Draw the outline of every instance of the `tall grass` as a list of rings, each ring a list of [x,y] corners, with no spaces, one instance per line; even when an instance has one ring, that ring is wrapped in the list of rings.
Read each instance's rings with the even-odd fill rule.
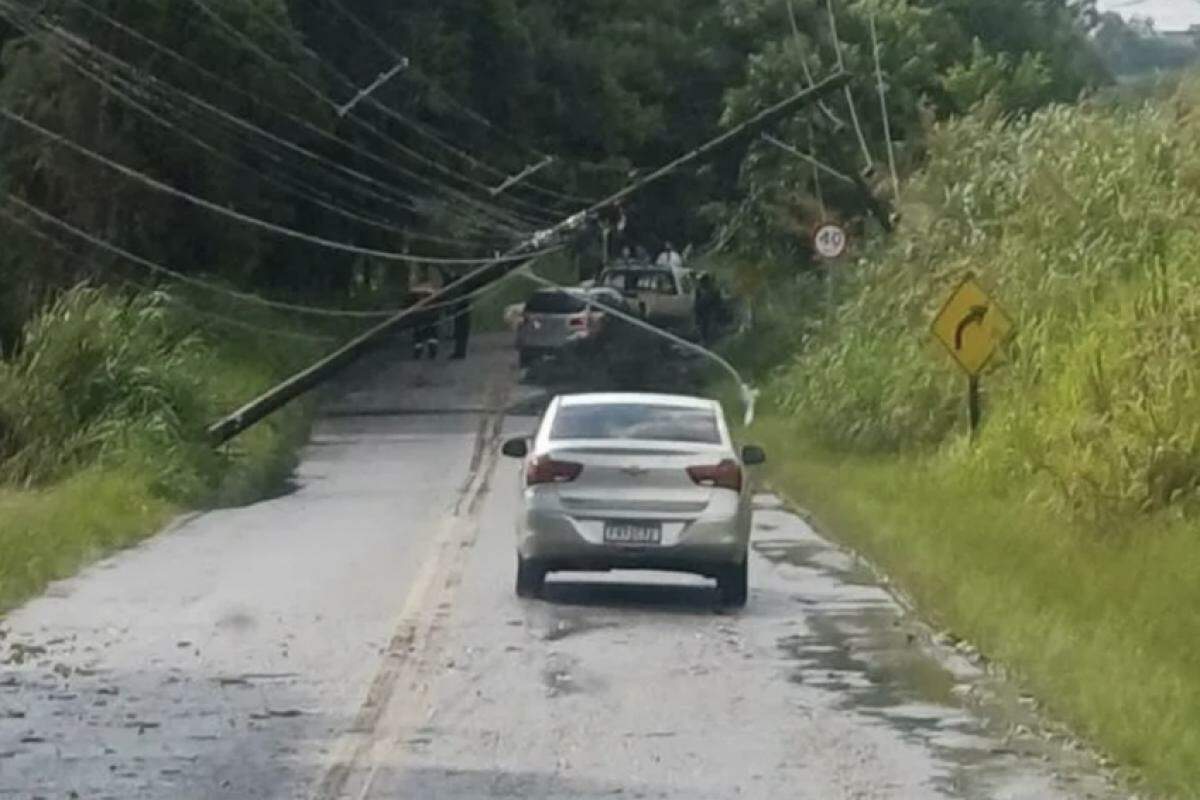
[[[962,378],[927,333],[930,318],[961,276],[974,272],[1018,321],[1018,337],[985,380],[988,424],[973,464],[1033,477],[1063,505],[1090,518],[1194,503],[1200,483],[1200,338],[1200,114],[1200,81],[1185,82],[1172,102],[1139,108],[1055,107],[1014,123],[979,115],[944,124],[931,133],[929,166],[906,191],[905,224],[897,240],[848,271],[833,323],[817,331],[775,384],[778,399],[812,436],[829,446],[864,452],[896,452],[940,446],[962,434],[965,404]]]
[[[244,502],[268,493],[291,471],[297,449],[307,434],[310,407],[303,403],[287,408],[225,448],[213,449],[204,437],[207,425],[315,356],[323,345],[317,340],[271,335],[299,331],[297,323],[262,309],[237,309],[237,327],[209,314],[204,299],[156,293],[131,294],[82,286],[62,294],[25,326],[18,348],[0,363],[0,611],[40,589],[49,580],[65,576],[91,558],[154,532],[170,514],[182,508]]]
[[[982,111],[931,130],[928,165],[906,188],[901,231],[844,272],[834,300],[806,321],[794,353],[773,374],[766,397],[768,438],[792,443],[777,459],[776,479],[826,516],[834,529],[880,561],[933,614],[1013,669],[1061,716],[1146,777],[1149,785],[1179,797],[1200,797],[1200,597],[1196,575],[1200,567],[1200,77],[1191,77],[1163,98],[1136,105],[1108,101],[1047,109],[1022,120],[1002,120]],[[968,273],[976,275],[1016,321],[1017,335],[984,377],[984,427],[976,443],[966,433],[965,380],[929,332],[930,321],[950,291]]]

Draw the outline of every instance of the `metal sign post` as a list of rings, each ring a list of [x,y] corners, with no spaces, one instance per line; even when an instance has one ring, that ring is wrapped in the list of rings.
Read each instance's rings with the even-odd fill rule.
[[[836,299],[834,288],[836,262],[845,255],[849,244],[849,238],[844,228],[834,222],[823,222],[814,230],[812,241],[813,250],[817,257],[827,263],[826,290],[827,302],[831,315]]]

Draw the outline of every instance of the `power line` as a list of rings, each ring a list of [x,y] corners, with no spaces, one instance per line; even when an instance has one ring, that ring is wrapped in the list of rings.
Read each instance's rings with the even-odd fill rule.
[[[317,189],[298,180],[296,185],[250,166],[226,153],[157,113],[107,80],[91,71],[80,62],[65,57],[66,62],[81,74],[155,122],[190,142],[218,160],[252,173],[269,184],[297,197],[338,215],[371,227],[418,240],[461,246],[461,241],[415,233],[391,223],[371,218],[333,203],[317,195]],[[112,75],[115,80],[136,91],[137,87],[120,77]]]
[[[880,102],[889,167],[894,191],[894,202],[898,205],[900,201],[900,182],[898,174],[894,142],[892,140],[890,116],[887,101],[887,91],[882,69],[879,38],[878,40],[875,12],[871,11],[869,21],[870,33],[872,41],[878,92]]]
[[[840,71],[811,88],[800,92],[763,110],[712,139],[600,201],[533,235],[490,264],[483,265],[445,286],[438,292],[362,334],[311,366],[297,373],[209,427],[210,438],[215,445],[223,444],[356,361],[379,339],[393,330],[425,306],[445,296],[493,284],[519,272],[522,266],[503,260],[525,256],[579,229],[590,219],[594,219],[605,209],[615,206],[633,194],[689,163],[699,159],[738,139],[753,135],[814,98],[845,85],[850,76]]]
[[[483,170],[497,177],[506,177],[507,173],[495,167],[454,144],[438,133],[430,126],[410,118],[373,97],[367,92],[359,91],[351,103],[338,107],[339,116],[344,116],[344,110],[362,100],[415,133],[422,138],[475,168]],[[335,65],[307,45],[300,45],[300,49],[341,83],[352,91],[356,88],[355,82]],[[261,9],[258,14],[260,19],[283,37],[289,38],[294,32]],[[387,54],[399,64],[408,65],[409,59],[388,45],[376,34],[373,39],[383,46]],[[415,151],[409,150],[410,155],[439,171],[445,171],[447,167],[429,159]],[[459,179],[483,191],[491,188],[462,175]],[[548,213],[546,209],[524,200],[515,200],[531,209]],[[339,10],[346,16],[351,13],[342,5]],[[259,49],[260,58],[266,52]],[[205,0],[192,0],[203,4]]]
[[[203,75],[226,90],[279,114],[308,132],[339,145],[377,165],[447,194],[455,200],[471,206],[488,220],[488,226],[504,228],[506,233],[519,235],[522,231],[511,223],[527,224],[496,206],[477,200],[449,186],[441,186],[429,178],[370,152],[347,140],[321,128],[195,63],[82,0],[70,0],[73,4],[162,55]],[[136,67],[92,44],[81,37],[49,22],[43,22],[47,30],[92,52],[102,59],[141,77],[145,81],[181,96],[191,104],[220,117],[230,124],[269,139],[276,144],[370,185],[379,187],[406,199],[423,200],[330,159],[267,131],[184,90],[144,74]],[[405,203],[401,207],[407,212],[424,214],[418,206]],[[371,192],[372,197],[391,203],[396,201]],[[378,137],[387,138],[368,124],[355,120],[361,125],[367,125]],[[360,192],[365,191],[351,182],[350,188]],[[332,101],[321,97],[326,104]]]
[[[808,86],[811,87],[814,83],[814,78],[803,45],[803,41],[793,5],[793,0],[787,0],[786,7],[796,47],[800,55],[801,66]],[[845,123],[835,114],[823,100],[817,103],[818,108],[833,124],[836,130],[840,130],[845,127]]]
[[[798,149],[769,134],[763,134],[762,140],[782,150],[799,159],[806,161],[816,169],[827,173],[833,177],[853,185],[857,185],[853,178],[809,154]]]
[[[154,273],[163,275],[182,283],[204,291],[232,298],[244,302],[280,311],[331,318],[356,319],[378,319],[390,317],[404,309],[400,308],[373,310],[336,309],[271,300],[256,294],[217,285],[160,264],[91,234],[11,193],[6,198],[29,214],[84,241],[93,246],[138,265]],[[453,304],[458,300],[441,304],[434,304],[429,308],[439,308]],[[52,238],[42,233],[43,238]]]
[[[299,340],[327,342],[338,342],[338,337],[326,335],[306,333],[253,324],[206,309],[199,308],[160,288],[125,277],[126,282],[135,287],[158,296],[192,314],[208,318],[226,325],[261,335]],[[45,242],[57,250],[71,257],[81,257],[77,253],[6,209],[0,206],[0,216],[19,227],[29,235]],[[441,318],[441,322],[448,322],[474,312],[484,298],[501,288],[500,284],[493,284],[483,290],[464,296],[473,301],[450,316]],[[453,306],[458,307],[462,305],[461,299],[427,306],[426,311]],[[226,294],[232,293],[220,287],[212,286],[207,288]],[[95,260],[88,258],[89,262],[97,266]]]
[[[407,199],[416,199],[413,194],[396,191],[394,187],[330,160],[307,149],[276,136],[227,112],[211,103],[169,84],[164,84],[155,78],[144,74],[139,68],[133,66],[78,36],[51,23],[44,23],[47,29],[81,47],[88,49],[98,57],[141,77],[153,85],[163,85],[192,104],[208,111],[237,126],[269,138],[275,143],[293,151],[299,151],[308,158],[324,163],[332,163],[339,172],[350,174],[356,179],[398,194]],[[370,158],[372,162],[415,181],[435,192],[441,192],[468,205],[473,206],[475,211],[492,218],[490,224],[503,223],[510,233],[520,233],[520,229],[510,226],[514,224],[527,224],[528,222],[497,206],[471,197],[453,187],[440,185],[437,181],[415,172],[393,161],[386,160],[348,143],[287,112],[279,112],[287,115],[289,119],[303,126],[308,130],[326,138],[331,138],[351,148],[359,155]],[[242,90],[240,94],[258,102],[264,102],[260,98]],[[364,122],[355,120],[371,129],[377,136],[386,139],[383,134]],[[218,80],[228,88],[228,82],[209,73],[209,77]],[[407,211],[415,211],[415,205],[403,205]],[[275,64],[283,71],[286,67],[276,60]],[[323,96],[319,99],[329,104],[329,98]],[[110,24],[116,24],[116,20],[109,19]],[[250,43],[250,47],[257,48],[257,44]],[[268,54],[264,54],[264,58],[273,58]],[[82,0],[74,0],[78,4],[82,4]],[[128,31],[127,26],[122,25],[122,29]],[[310,91],[319,92],[315,87]]]
[[[312,334],[260,326],[204,309],[197,308],[169,293],[131,279],[126,279],[130,284],[145,291],[155,293],[191,313],[212,318],[225,324],[263,335],[300,340],[317,341],[336,341],[335,337]],[[0,207],[0,216],[20,228],[29,235],[42,241],[68,256],[79,259],[80,255],[52,237],[39,230],[27,221],[20,218],[5,208]],[[93,258],[87,261],[97,266]]]
[[[862,129],[851,89],[847,84],[844,91],[852,122],[864,159],[866,168],[869,170],[874,168],[874,159],[871,153]],[[826,0],[826,3],[836,58],[836,63],[839,70],[845,69],[841,43],[838,32],[836,15],[834,7],[834,0]]]
[[[408,201],[426,202],[423,198],[399,190],[392,186],[261,128],[179,88],[142,73],[139,69],[95,46],[80,37],[57,26],[45,23],[46,29],[64,41],[92,53],[98,58],[135,75],[152,86],[181,96],[189,103],[241,130],[251,133],[338,173],[327,177],[334,178],[347,189],[419,216],[428,216],[429,212]],[[256,96],[245,91],[163,46],[146,38],[114,19],[95,10],[78,0],[71,0],[90,13],[96,14],[125,33],[154,48],[158,52],[184,64],[255,103],[272,109],[312,133],[345,146],[359,155],[370,158],[382,166],[394,168],[393,163],[379,158]],[[411,237],[438,241],[427,235],[414,235],[404,232]],[[506,234],[520,233],[516,228],[508,228]],[[379,189],[371,191],[356,181]],[[275,156],[263,151],[268,157],[278,160]]]
[[[438,92],[440,96],[468,117],[490,130],[499,133],[503,138],[541,159],[552,157],[520,142],[513,136],[482,115],[457,100],[453,96],[426,78],[425,83]],[[393,60],[408,60],[372,28],[347,8],[341,0],[324,0],[361,33]],[[548,197],[569,202],[581,202],[587,204],[594,202],[594,198],[586,198],[544,187],[532,182],[527,182],[524,188]],[[503,173],[485,162],[477,162],[480,167],[490,172],[496,177],[508,177]]]
[[[310,234],[233,210],[164,183],[82,146],[75,142],[7,109],[0,108],[0,115],[21,126],[49,140],[146,186],[209,211],[275,234],[332,250],[377,258],[387,261],[421,264],[458,266],[471,265],[494,261],[495,259],[477,258],[473,259],[420,256],[359,246]],[[526,258],[511,257],[514,262]]]
[[[312,84],[241,31],[233,26],[209,6],[206,0],[189,0],[206,16],[242,46],[263,60],[279,69],[295,83],[336,111],[341,106],[318,87]],[[356,115],[346,117],[408,157],[441,174],[446,178],[459,181],[487,193],[490,187],[473,180],[461,173],[427,157],[389,136]],[[403,115],[371,97],[366,97],[364,103],[403,125],[420,132],[414,124]],[[344,84],[354,90],[358,90],[353,81],[336,69],[322,60],[329,70]],[[551,213],[534,204],[514,198],[508,198],[542,215]],[[259,15],[261,19],[277,31],[281,30],[279,23],[267,16]],[[548,217],[537,219],[527,219],[523,221],[544,225]],[[531,212],[507,211],[513,215]],[[283,34],[287,35],[294,32],[282,29]],[[464,193],[463,197],[478,202]]]

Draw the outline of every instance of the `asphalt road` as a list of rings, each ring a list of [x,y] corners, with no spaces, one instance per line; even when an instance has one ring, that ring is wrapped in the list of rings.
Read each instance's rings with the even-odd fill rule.
[[[516,466],[496,457],[501,438],[531,430],[540,392],[517,383],[513,353],[492,338],[463,363],[415,364],[380,355],[347,380],[314,435],[289,494],[252,506],[194,516],[141,546],[101,562],[0,622],[0,798],[420,798],[687,798],[984,798],[1034,800],[1118,797],[1089,757],[1047,732],[1018,693],[908,616],[874,575],[768,493],[758,498],[749,606],[743,613],[718,613],[710,584],[681,576],[623,574],[552,577],[546,601],[518,601],[513,593]]]

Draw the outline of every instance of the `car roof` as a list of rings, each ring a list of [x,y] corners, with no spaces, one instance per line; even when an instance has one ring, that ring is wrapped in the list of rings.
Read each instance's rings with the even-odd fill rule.
[[[693,396],[653,393],[617,393],[587,393],[560,395],[560,406],[638,404],[717,410],[721,407],[715,400]]]

